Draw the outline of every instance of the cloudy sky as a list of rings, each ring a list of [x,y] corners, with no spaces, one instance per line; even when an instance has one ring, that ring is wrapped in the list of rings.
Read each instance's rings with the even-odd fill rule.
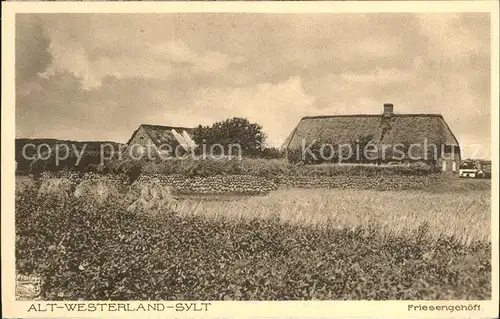
[[[384,102],[393,102],[396,113],[441,113],[461,143],[467,156],[481,144],[479,156],[490,157],[490,23],[488,14],[279,14],[186,13],[182,14],[42,14],[16,15],[16,137],[46,137],[79,140],[109,140],[125,142],[141,123],[180,126],[206,125],[229,117],[242,116],[261,124],[269,137],[269,145],[279,145],[303,116],[337,114],[380,113]]]

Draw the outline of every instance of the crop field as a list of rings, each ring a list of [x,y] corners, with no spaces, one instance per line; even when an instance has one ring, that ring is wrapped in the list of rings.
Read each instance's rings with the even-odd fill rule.
[[[293,189],[274,191],[268,196],[252,197],[237,201],[226,201],[222,203],[214,201],[182,200],[176,204],[174,210],[182,216],[198,216],[210,219],[225,218],[236,221],[258,218],[267,220],[278,217],[280,221],[292,224],[326,228],[350,229],[376,227],[381,234],[402,236],[407,232],[415,231],[425,223],[427,230],[426,235],[433,239],[441,237],[453,237],[460,242],[469,243],[475,241],[490,242],[490,195],[486,192],[470,192],[465,198],[456,193],[443,194],[405,191],[382,192],[365,190]]]
[[[174,198],[168,188],[154,183],[135,184],[122,193],[115,186],[98,181],[72,187],[62,180],[45,180],[39,186],[27,177],[16,182],[16,267],[19,274],[35,274],[43,279],[42,298],[49,300],[268,300],[333,299],[335,300],[486,299],[491,298],[491,256],[490,189],[486,181],[476,182],[461,181],[453,186],[432,190],[398,190],[385,191],[346,189],[305,189],[289,188],[272,191],[270,195],[219,200],[206,200],[192,196],[185,198]]]

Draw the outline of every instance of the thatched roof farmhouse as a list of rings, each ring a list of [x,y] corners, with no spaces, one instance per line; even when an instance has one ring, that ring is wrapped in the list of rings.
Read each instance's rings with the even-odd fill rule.
[[[421,146],[412,148],[413,161],[415,156],[424,159],[425,148],[424,139],[428,145],[436,145],[438,154],[434,157],[434,164],[441,165],[443,170],[457,171],[460,163],[460,147],[458,141],[441,114],[397,114],[393,112],[394,106],[390,104],[384,104],[383,112],[379,114],[341,115],[325,116],[311,116],[302,118],[301,120],[282,146],[289,160],[291,152],[303,149],[303,145],[309,145],[310,143],[351,144],[364,138],[369,139],[371,143],[382,145],[389,147],[396,144],[415,145]],[[391,161],[391,158],[386,158],[386,161]]]
[[[155,125],[142,124],[134,132],[127,143],[128,146],[138,145],[143,147],[147,147],[151,146],[157,150],[166,150],[167,148],[173,151],[177,148],[187,151],[196,145],[192,139],[192,134],[193,128],[179,127]]]

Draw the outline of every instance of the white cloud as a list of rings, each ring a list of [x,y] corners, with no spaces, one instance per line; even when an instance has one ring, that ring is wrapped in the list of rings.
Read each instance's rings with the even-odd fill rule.
[[[433,14],[419,15],[418,19],[420,26],[421,32],[427,36],[430,42],[427,48],[429,51],[429,55],[437,58],[441,58],[445,57],[454,61],[462,57],[472,54],[483,54],[489,51],[489,43],[478,37],[485,35],[482,33],[478,33],[478,30],[470,29],[461,24],[460,20],[463,16],[459,14],[445,13],[447,14]]]
[[[94,67],[88,59],[85,52],[84,48],[80,46],[69,46],[60,39],[54,36],[50,44],[49,50],[53,58],[52,62],[46,70],[40,76],[47,78],[58,72],[69,72],[82,79],[83,88],[94,88],[100,86],[100,82],[101,78],[94,71]]]
[[[103,78],[107,76],[113,76],[120,79],[135,77],[154,79],[166,79],[178,69],[184,71],[189,69],[195,74],[207,74],[224,72],[231,63],[238,63],[245,60],[240,57],[235,58],[218,51],[196,52],[185,43],[178,40],[174,40],[164,43],[147,43],[141,50],[134,52],[123,52],[118,56],[100,56],[90,60],[87,53],[90,48],[84,48],[81,44],[73,43],[65,37],[60,37],[56,31],[51,38],[50,51],[54,61],[42,75],[46,77],[58,72],[70,72],[82,79],[83,89],[94,89],[99,87]]]
[[[362,40],[358,42],[354,47],[355,51],[359,52],[367,56],[380,58],[387,57],[391,56],[395,54],[397,50],[397,45],[394,41],[375,39],[371,37]]]
[[[128,56],[126,51],[123,55],[116,57],[109,57],[103,56],[90,61],[87,53],[87,49],[79,45],[71,45],[55,35],[53,35],[50,50],[53,60],[51,64],[42,76],[46,77],[58,72],[69,72],[82,79],[83,89],[95,89],[101,86],[102,79],[107,76],[113,76],[122,79],[130,77],[137,77],[157,79],[165,78],[173,72],[173,69],[169,63],[155,60],[153,56],[146,54],[135,56]]]
[[[225,71],[230,64],[245,61],[242,57],[235,58],[219,51],[214,51],[206,50],[202,52],[196,52],[184,42],[177,40],[173,40],[165,43],[149,43],[148,46],[153,54],[156,58],[166,60],[172,63],[184,64],[184,67],[190,67],[196,73],[216,73]]]
[[[389,69],[385,69],[377,68],[376,71],[368,73],[354,73],[348,72],[341,75],[344,80],[348,82],[360,83],[365,84],[385,85],[390,83],[399,82],[403,82],[411,80],[412,74],[407,70],[393,68]]]
[[[206,125],[232,117],[244,117],[263,126],[264,131],[268,136],[268,145],[279,146],[298,123],[301,118],[308,115],[308,110],[312,105],[315,99],[305,93],[300,78],[295,77],[277,84],[263,83],[251,87],[239,88],[202,88],[196,92],[190,101],[186,102],[186,106],[175,112],[160,112],[148,118],[156,122],[173,123],[172,125],[181,125],[192,126],[201,124]]]

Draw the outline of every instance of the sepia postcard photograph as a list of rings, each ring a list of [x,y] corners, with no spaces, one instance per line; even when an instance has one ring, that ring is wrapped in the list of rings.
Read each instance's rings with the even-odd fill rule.
[[[94,317],[223,318],[328,318],[345,317],[458,318],[495,318],[498,308],[498,3],[464,1],[450,2],[215,4],[82,4],[3,3],[2,20],[2,299],[5,318]]]

